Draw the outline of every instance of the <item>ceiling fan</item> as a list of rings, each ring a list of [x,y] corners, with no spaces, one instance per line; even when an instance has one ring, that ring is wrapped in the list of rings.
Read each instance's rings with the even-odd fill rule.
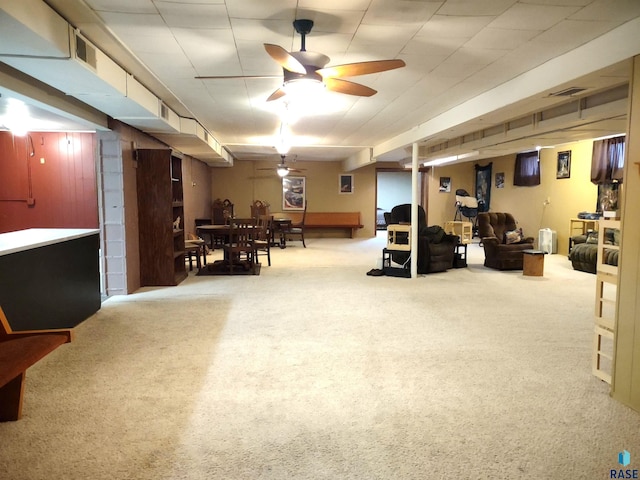
[[[272,44],[264,44],[265,51],[283,68],[283,85],[275,91],[268,97],[267,101],[272,101],[283,97],[290,91],[302,85],[324,86],[327,90],[350,95],[367,97],[374,95],[377,91],[364,85],[341,79],[340,77],[348,77],[376,73],[403,67],[406,65],[404,61],[399,59],[361,62],[326,67],[330,60],[329,56],[319,53],[306,51],[306,35],[309,34],[314,24],[313,20],[305,19],[300,19],[293,22],[294,29],[301,35],[301,48],[299,52],[288,52],[282,47]],[[197,79],[266,78],[276,78],[280,76],[198,76]]]
[[[290,167],[286,164],[286,155],[282,154],[280,155],[281,161],[275,168],[277,174],[281,177],[287,176],[291,172],[301,172],[303,170]],[[274,167],[268,167],[266,168],[259,168],[256,170],[274,170]]]

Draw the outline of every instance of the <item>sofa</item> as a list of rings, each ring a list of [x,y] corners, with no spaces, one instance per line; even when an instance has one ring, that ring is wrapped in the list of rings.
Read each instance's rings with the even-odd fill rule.
[[[459,240],[458,236],[448,234],[439,226],[426,226],[426,213],[422,207],[418,205],[418,248],[417,269],[418,273],[422,274],[445,271],[453,267],[456,246]],[[389,215],[390,224],[411,223],[411,203],[394,206]],[[404,264],[410,258],[410,252],[391,252],[391,258],[395,263]]]
[[[522,250],[534,249],[534,237],[524,237],[522,229],[518,228],[517,223],[512,214],[508,213],[484,212],[478,214],[477,221],[478,235],[484,248],[485,256],[484,266],[500,270],[522,270],[524,260]]]
[[[573,269],[590,273],[595,274],[597,270],[598,242],[598,231],[592,231],[585,235],[578,235],[571,238],[572,247],[569,256]],[[602,263],[614,266],[618,266],[618,260],[619,250],[615,249],[607,249],[606,246],[603,250],[604,259]],[[608,238],[605,238],[604,244],[619,245],[619,231],[615,230],[608,234]]]

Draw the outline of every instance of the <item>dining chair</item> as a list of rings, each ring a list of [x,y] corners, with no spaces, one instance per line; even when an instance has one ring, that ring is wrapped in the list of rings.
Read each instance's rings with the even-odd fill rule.
[[[256,223],[256,231],[254,237],[254,251],[255,261],[257,262],[261,252],[267,256],[268,262],[268,266],[271,266],[270,250],[271,244],[271,233],[273,216],[267,215],[258,215]]]
[[[256,229],[256,218],[246,218],[244,219],[232,219],[229,226],[228,242],[223,244],[223,248],[225,260],[228,264],[230,273],[233,274],[235,266],[240,266],[246,270],[250,270],[255,274],[255,261],[253,237]]]
[[[292,223],[286,232],[287,239],[293,235],[295,236],[299,236],[305,249],[306,247],[304,236],[305,226],[305,220],[307,208],[307,202],[305,202],[305,206],[304,208],[302,217],[300,222]]]
[[[269,203],[259,200],[255,200],[250,206],[251,212],[251,216],[256,218],[260,215],[270,215],[270,207]]]
[[[234,215],[234,204],[228,199],[221,200],[220,197],[213,201],[212,210],[212,220],[214,225],[227,225]],[[225,236],[212,234],[211,249],[216,245],[221,246],[225,240]]]

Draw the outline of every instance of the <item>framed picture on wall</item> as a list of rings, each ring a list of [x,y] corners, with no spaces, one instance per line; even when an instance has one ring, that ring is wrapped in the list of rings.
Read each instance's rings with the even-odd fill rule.
[[[440,177],[439,193],[440,192],[450,192],[451,190],[451,178],[449,177]]]
[[[353,174],[339,174],[339,194],[349,194],[353,193],[354,184],[353,181]]]
[[[306,199],[306,190],[305,177],[289,176],[282,177],[283,199],[283,204],[282,206],[283,210],[304,210],[304,207]]]
[[[557,160],[557,179],[570,178],[571,156],[571,151],[564,151],[558,153]]]
[[[486,212],[490,210],[490,199],[492,175],[492,161],[488,165],[482,166],[475,164],[476,178],[476,197],[478,201],[478,212]]]
[[[504,188],[505,176],[504,172],[500,172],[502,173],[496,173],[495,176],[495,182],[496,188]]]

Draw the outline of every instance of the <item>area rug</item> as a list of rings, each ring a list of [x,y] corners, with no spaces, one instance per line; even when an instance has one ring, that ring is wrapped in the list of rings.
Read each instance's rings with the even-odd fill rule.
[[[198,276],[215,275],[260,275],[261,264],[257,263],[254,267],[253,271],[247,263],[242,263],[234,265],[232,274],[230,271],[228,265],[222,259],[201,267],[196,275]]]

